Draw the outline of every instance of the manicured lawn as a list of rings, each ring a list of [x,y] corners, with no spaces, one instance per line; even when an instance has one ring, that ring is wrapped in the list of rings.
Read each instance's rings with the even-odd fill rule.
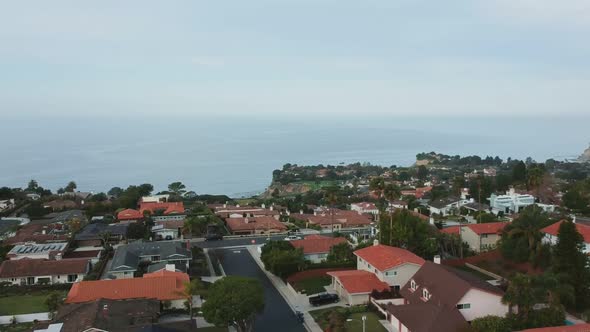
[[[347,316],[347,318],[352,320],[345,323],[346,332],[362,332],[362,315],[367,317],[365,324],[366,332],[387,332],[387,330],[383,327],[379,321],[379,316],[372,312],[363,312],[359,313],[354,313]],[[330,307],[332,308],[321,309],[308,312],[311,313],[310,314],[322,329],[326,329],[328,324],[327,319],[331,311],[338,310],[344,313],[348,308],[340,307]]]
[[[45,304],[45,300],[50,292],[40,292],[40,293],[16,295],[0,297],[0,315],[12,315],[47,312],[48,310]],[[64,298],[67,294],[66,292],[61,292]]]
[[[327,276],[320,277],[315,277],[304,279],[294,283],[293,287],[297,290],[309,295],[318,293],[325,292],[324,286],[327,286],[331,284],[331,277]]]
[[[348,318],[353,320],[348,322],[345,325],[347,332],[363,332],[362,325],[362,317],[363,315],[367,317],[365,324],[365,331],[378,332],[388,332],[379,321],[379,317],[374,313],[369,312],[365,313],[359,313],[353,314]]]

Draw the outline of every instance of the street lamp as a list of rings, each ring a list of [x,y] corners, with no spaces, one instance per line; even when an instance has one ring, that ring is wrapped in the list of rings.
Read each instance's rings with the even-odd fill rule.
[[[362,331],[365,332],[365,324],[367,317],[366,315],[363,315],[361,319],[362,321]],[[356,320],[354,319],[348,319],[345,321],[350,322]]]

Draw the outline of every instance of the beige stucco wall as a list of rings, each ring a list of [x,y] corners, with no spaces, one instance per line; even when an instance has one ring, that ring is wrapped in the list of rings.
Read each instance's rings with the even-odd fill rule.
[[[476,252],[485,251],[487,248],[492,249],[496,247],[501,235],[496,234],[488,234],[485,236],[481,236],[472,231],[469,227],[462,227],[462,240],[468,244],[470,248]]]
[[[489,315],[493,315],[503,317],[508,313],[508,306],[501,303],[501,296],[483,291],[472,287],[457,304],[463,304],[470,303],[470,309],[461,309],[459,310],[468,322],[469,321]]]
[[[382,281],[393,287],[394,286],[399,286],[401,287],[407,283],[415,273],[419,270],[420,266],[415,264],[407,263],[385,271],[380,271],[361,258],[357,256],[357,270],[362,270],[367,271],[373,273]],[[389,275],[386,274],[389,272]]]

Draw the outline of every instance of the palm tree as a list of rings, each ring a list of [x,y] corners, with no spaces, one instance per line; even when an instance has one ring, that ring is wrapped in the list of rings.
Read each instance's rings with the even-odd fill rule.
[[[522,316],[524,320],[526,320],[530,311],[535,303],[536,298],[532,283],[531,277],[523,274],[518,273],[509,281],[509,285],[502,299],[502,303],[509,305],[509,312],[512,312],[513,307],[517,306],[518,310],[518,314]]]
[[[182,291],[177,291],[176,294],[181,296],[186,299],[187,303],[188,303],[189,313],[191,320],[193,317],[193,296],[200,295],[206,295],[206,289],[204,285],[200,279],[194,279],[190,282],[186,281],[182,284],[184,286]]]

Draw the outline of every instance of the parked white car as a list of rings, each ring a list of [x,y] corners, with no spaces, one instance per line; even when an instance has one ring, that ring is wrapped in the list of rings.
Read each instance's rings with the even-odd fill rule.
[[[286,241],[301,240],[302,238],[298,236],[292,235],[288,236],[284,239]]]

